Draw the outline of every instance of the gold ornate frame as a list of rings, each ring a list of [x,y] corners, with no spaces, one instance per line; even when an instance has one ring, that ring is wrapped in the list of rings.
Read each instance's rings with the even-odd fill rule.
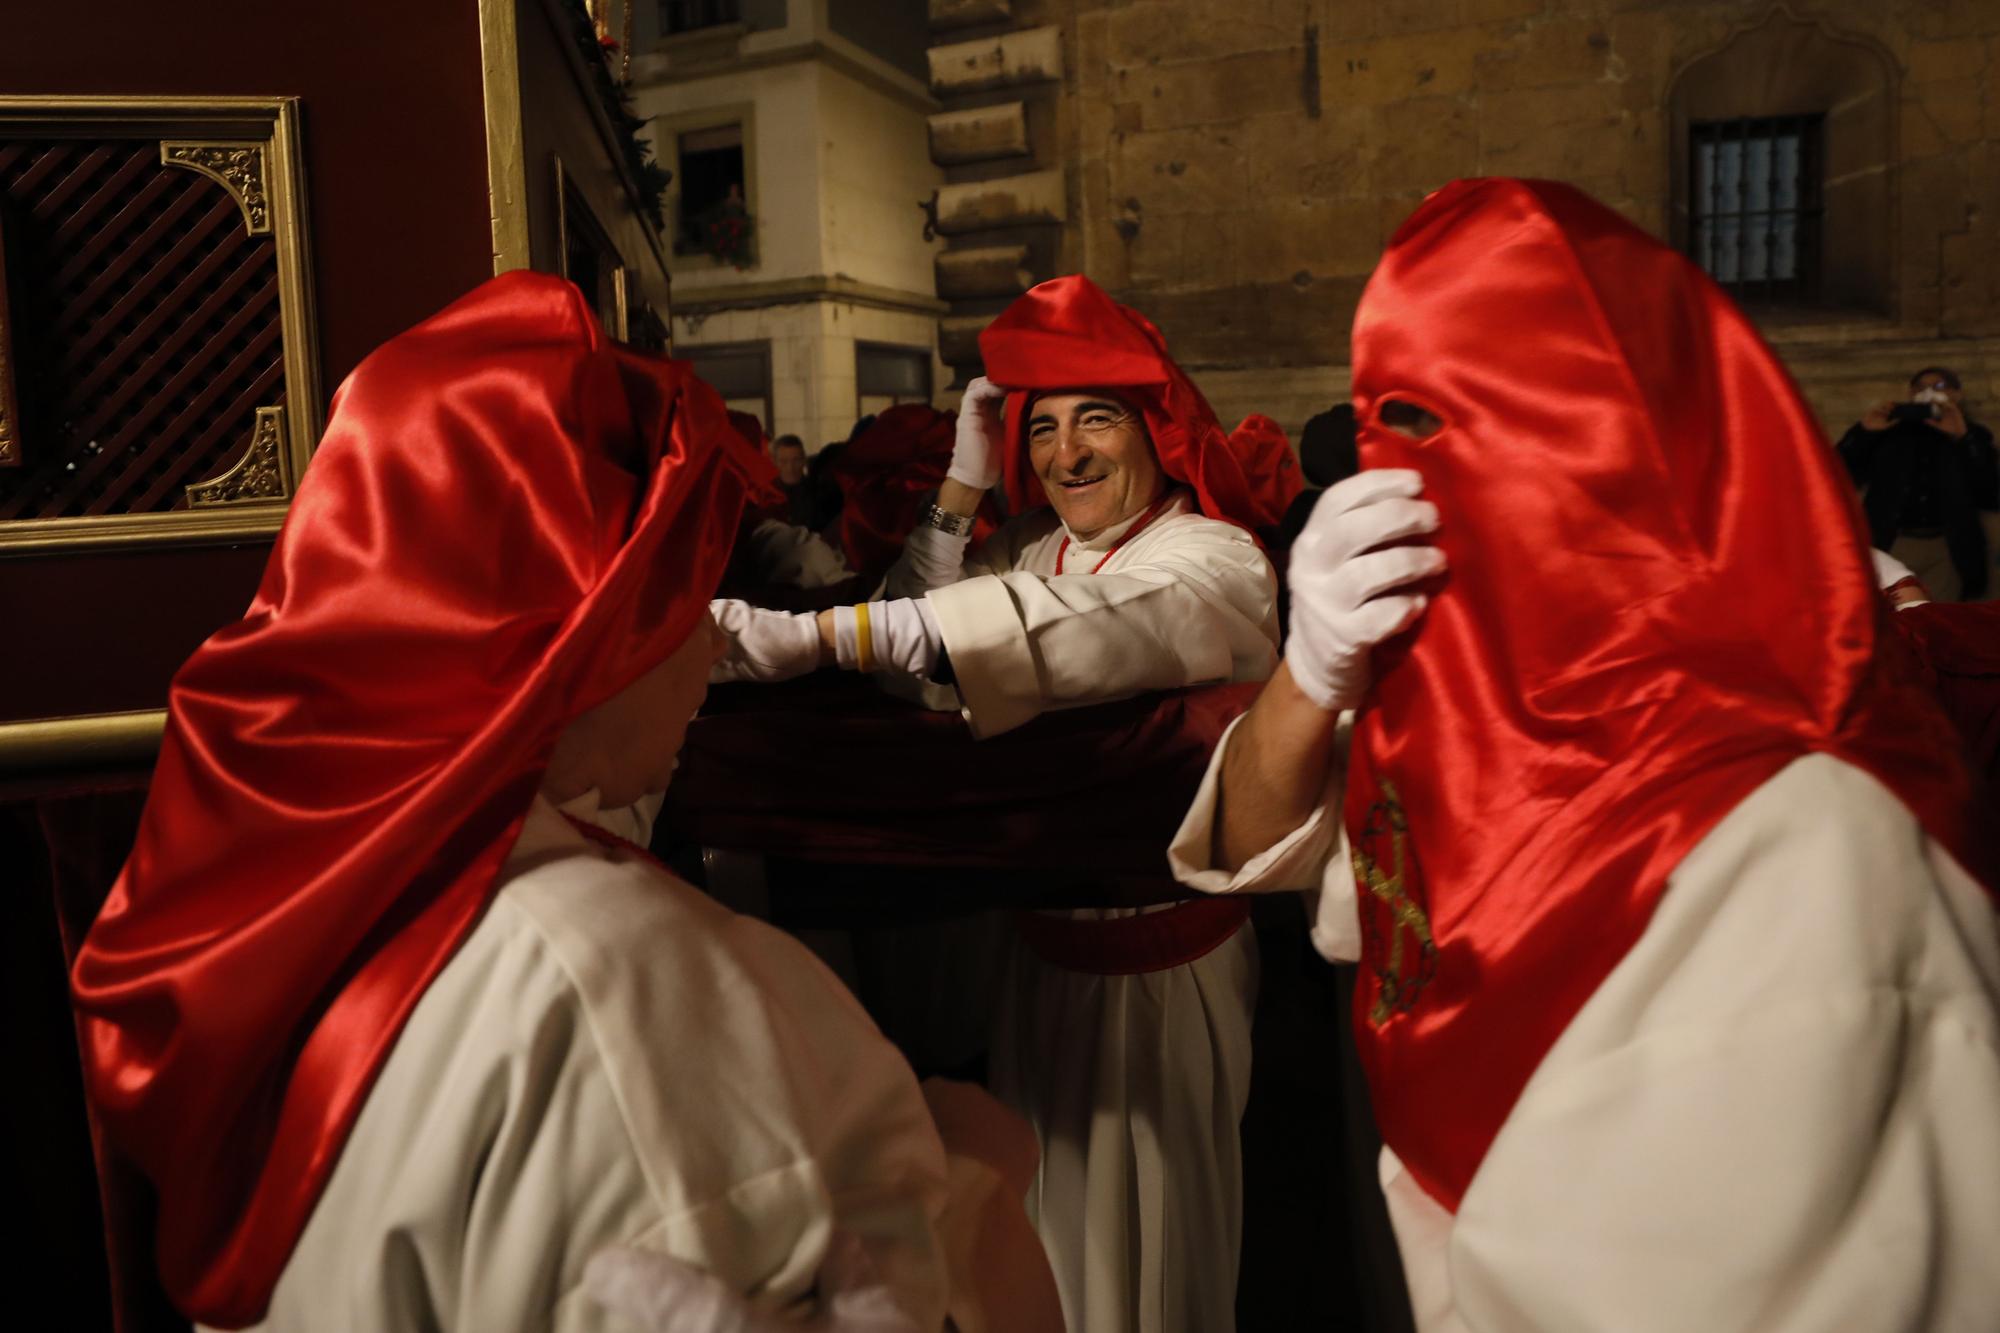
[[[4,230],[0,230],[0,467],[17,466],[21,460],[19,431],[20,415],[11,354],[5,238]]]
[[[629,341],[630,268],[560,159],[558,155],[553,160],[558,238],[557,259],[561,276],[574,282],[577,276],[570,271],[569,259],[572,242],[580,239],[594,250],[610,265],[614,307],[611,311],[596,310],[606,333],[619,342]],[[594,294],[586,293],[587,298],[594,300]]]
[[[0,555],[36,554],[101,547],[212,544],[275,534],[323,427],[317,330],[311,294],[306,205],[297,98],[0,96],[0,136],[152,139],[160,143],[162,165],[199,172],[219,182],[236,200],[249,234],[274,238],[278,275],[286,402],[259,409],[251,448],[228,474],[187,488],[188,509],[167,513],[0,521]]]

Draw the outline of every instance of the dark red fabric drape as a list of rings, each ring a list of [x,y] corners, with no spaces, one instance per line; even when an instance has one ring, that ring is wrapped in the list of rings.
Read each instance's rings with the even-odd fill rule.
[[[882,411],[860,434],[846,444],[831,465],[831,475],[843,495],[839,532],[844,556],[866,589],[878,583],[901,553],[905,539],[915,527],[929,495],[941,485],[949,469],[955,437],[955,416],[923,404],[898,404]],[[999,516],[989,496],[976,515],[970,544],[975,548],[998,526]]]
[[[1253,526],[1260,529],[1277,527],[1306,484],[1298,459],[1282,427],[1270,416],[1254,413],[1244,418],[1228,436],[1230,445],[1240,461],[1254,504]]]
[[[1875,774],[1975,874],[1992,884],[1950,727],[1910,672],[1876,649],[1884,622],[1850,490],[1810,412],[1776,358],[1727,296],[1684,258],[1567,185],[1489,179],[1456,183],[1431,196],[1398,232],[1364,294],[1354,328],[1354,392],[1363,467],[1414,467],[1443,515],[1438,542],[1451,561],[1416,632],[1399,649],[1378,655],[1379,682],[1355,732],[1345,815],[1361,886],[1365,950],[1356,1026],[1385,1138],[1431,1195],[1454,1208],[1528,1077],[1571,1018],[1642,933],[1675,865],[1728,811],[1794,758],[1821,751]],[[1383,404],[1399,400],[1427,409],[1444,427],[1420,442],[1383,425]]]
[[[956,714],[926,711],[882,696],[869,681],[821,676],[782,686],[723,687],[711,692],[710,708],[691,725],[664,819],[678,834],[706,845],[833,863],[1076,872],[1167,881],[1165,854],[1223,729],[1254,700],[1258,685],[1220,685],[1050,713],[999,737],[976,742]]]
[[[2000,602],[1945,604],[1932,602],[1895,611],[1890,619],[1900,637],[1914,652],[1943,709],[1959,732],[1974,771],[1982,776],[1989,817],[2000,828],[2000,700]]]
[[[723,566],[746,493],[770,480],[771,465],[729,428],[720,399],[683,366],[608,344],[573,286],[518,272],[495,279],[369,356],[337,393],[331,421],[245,618],[210,638],[174,678],[164,741],[137,843],[73,969],[88,1089],[112,1143],[150,1175],[160,1193],[160,1264],[170,1293],[195,1318],[228,1327],[257,1319],[404,1019],[481,913],[562,725],[662,661],[690,633]]]

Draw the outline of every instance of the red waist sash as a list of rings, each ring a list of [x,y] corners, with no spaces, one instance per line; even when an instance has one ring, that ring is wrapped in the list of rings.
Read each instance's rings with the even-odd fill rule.
[[[1023,911],[1015,917],[1024,943],[1047,963],[1072,971],[1103,976],[1132,975],[1163,971],[1198,960],[1231,938],[1251,917],[1247,899],[1226,896],[1189,900],[1161,910],[1123,917],[1091,918]]]

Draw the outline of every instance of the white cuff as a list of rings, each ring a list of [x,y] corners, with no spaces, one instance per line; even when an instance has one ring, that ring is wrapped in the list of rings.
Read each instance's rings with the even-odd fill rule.
[[[1214,866],[1213,845],[1222,771],[1229,745],[1242,718],[1233,721],[1220,739],[1189,810],[1168,848],[1168,864],[1178,882],[1207,894],[1301,891],[1319,888],[1330,871],[1329,857],[1339,836],[1339,817],[1325,805],[1316,806],[1304,822],[1231,874]]]

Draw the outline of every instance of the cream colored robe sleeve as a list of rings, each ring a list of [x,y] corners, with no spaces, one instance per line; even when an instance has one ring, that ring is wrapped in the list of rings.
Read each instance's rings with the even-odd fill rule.
[[[1050,709],[1110,701],[1145,692],[1213,682],[1264,679],[1276,664],[1276,576],[1255,540],[1241,529],[1182,510],[1160,518],[1115,552],[1099,572],[1091,572],[1105,553],[1078,547],[1069,554],[1066,573],[1053,573],[1060,530],[997,535],[967,566],[967,578],[929,592],[969,725],[978,738],[1005,732]]]
[[[1177,880],[1191,888],[1211,894],[1297,891],[1314,894],[1311,937],[1317,951],[1330,962],[1351,962],[1359,958],[1361,946],[1356,888],[1348,867],[1348,843],[1338,810],[1325,804],[1315,807],[1304,822],[1231,874],[1214,866],[1213,845],[1225,758],[1243,718],[1232,721],[1219,740],[1190,808],[1168,847],[1169,866]],[[1342,713],[1335,745],[1336,763],[1344,766],[1355,714]]]
[[[834,1226],[856,1232],[921,1329],[941,1326],[947,1287],[934,1225],[944,1206],[945,1160],[911,1071],[835,978],[797,942],[760,922],[737,916],[642,860],[598,849],[539,801],[485,917],[422,998],[391,1052],[276,1291],[264,1327],[276,1330],[607,1330],[617,1326],[578,1287],[589,1256],[611,1244],[655,1249],[716,1275],[761,1308],[788,1309],[808,1298]]]
[[[2000,949],[1993,903],[1888,790],[1862,771],[1822,754],[1797,760],[1733,810],[1678,866],[1646,932],[1552,1047],[1495,1139],[1450,1228],[1448,1279],[1461,1327],[1483,1333],[1702,1329],[1711,1333],[1903,1332],[2000,1329]]]
[[[1620,1333],[1987,1330],[2000,1327],[2000,1067],[2000,943],[1993,902],[1873,777],[1825,755],[1798,759],[1739,805],[1682,860],[1643,935],[1549,1050],[1499,1132],[1454,1216],[1429,1197],[1386,1149],[1381,1170],[1420,1327],[1426,1333]],[[1223,743],[1170,854],[1181,881],[1212,892],[1294,887],[1319,865],[1327,902],[1353,903],[1353,881],[1324,809],[1233,877],[1213,868],[1209,851]]]

